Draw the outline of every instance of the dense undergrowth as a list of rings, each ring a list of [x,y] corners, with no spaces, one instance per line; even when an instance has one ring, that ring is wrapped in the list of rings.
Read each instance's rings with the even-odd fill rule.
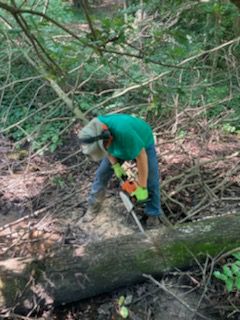
[[[121,111],[138,114],[145,117],[150,121],[163,123],[173,116],[176,120],[174,130],[177,135],[185,133],[177,122],[179,115],[186,110],[198,110],[203,120],[210,120],[210,125],[235,134],[239,129],[239,71],[238,62],[240,52],[237,37],[238,30],[236,26],[239,16],[237,9],[233,4],[219,1],[199,2],[200,3],[178,1],[160,4],[153,1],[146,1],[143,8],[136,2],[124,10],[120,5],[109,17],[101,14],[100,5],[93,6],[86,12],[81,8],[75,8],[68,2],[51,1],[46,9],[43,2],[25,4],[19,8],[33,11],[20,13],[26,28],[15,21],[10,11],[1,9],[1,17],[6,16],[1,25],[1,39],[0,62],[1,68],[0,89],[1,109],[1,131],[18,142],[29,142],[34,150],[38,150],[45,146],[53,152],[61,142],[61,137],[75,120],[76,115],[47,81],[49,78],[58,83],[63,92],[68,96],[81,112],[88,112],[89,116],[101,113]],[[62,25],[76,35],[75,38],[46,17],[37,15],[33,12],[42,12]],[[90,14],[87,21],[83,12]],[[232,40],[229,44],[223,45]]]

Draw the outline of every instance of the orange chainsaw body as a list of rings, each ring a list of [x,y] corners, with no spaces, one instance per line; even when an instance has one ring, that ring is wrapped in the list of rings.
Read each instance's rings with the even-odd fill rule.
[[[126,181],[123,183],[121,185],[122,190],[128,193],[129,194],[133,193],[137,188],[137,186],[135,182],[131,181],[127,181],[129,180]]]

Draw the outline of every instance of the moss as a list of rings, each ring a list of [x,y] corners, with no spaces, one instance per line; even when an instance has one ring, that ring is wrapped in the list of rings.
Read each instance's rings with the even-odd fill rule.
[[[40,262],[34,262],[36,261],[29,263],[24,270],[20,273],[8,273],[4,278],[0,278],[0,287],[3,303],[7,306],[13,306],[13,305],[16,301],[18,297],[18,296],[22,296],[23,292],[27,290],[27,286],[33,285],[31,279],[34,279],[35,284],[36,283],[41,275],[43,270],[44,270],[44,265]]]
[[[3,281],[3,279],[1,279],[2,286],[1,290],[1,294],[3,298],[3,303],[8,307],[13,305],[17,297],[18,292],[20,295],[23,291],[26,285],[26,282],[24,278],[16,277],[11,275],[11,276],[6,277]]]
[[[155,269],[155,263],[157,263],[159,267],[159,259],[157,258],[162,258],[162,257],[159,251],[154,247],[141,251],[136,255],[134,263],[136,270],[138,270],[142,272],[146,272],[151,273],[151,271]]]
[[[25,270],[25,273],[31,275],[35,280],[36,281],[40,278],[42,274],[46,269],[45,265],[43,261],[33,261],[28,265],[27,266]]]
[[[214,256],[224,249],[227,250],[232,248],[236,245],[232,243],[224,243],[219,241],[209,241],[209,243],[206,239],[201,241],[192,241],[189,245],[189,242],[183,241],[178,241],[178,242],[168,246],[165,250],[165,261],[167,261],[167,265],[168,269],[172,268],[176,266],[183,267],[195,262],[196,259],[200,259],[206,257],[206,255]]]

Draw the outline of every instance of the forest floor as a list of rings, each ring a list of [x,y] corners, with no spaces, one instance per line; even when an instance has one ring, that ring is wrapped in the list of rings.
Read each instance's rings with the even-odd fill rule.
[[[36,256],[43,255],[53,246],[71,242],[78,245],[139,231],[127,213],[118,195],[119,188],[114,178],[110,183],[107,195],[101,211],[93,222],[76,224],[87,210],[87,198],[97,165],[87,159],[81,154],[76,134],[80,127],[76,126],[55,153],[42,156],[35,154],[29,150],[15,150],[13,143],[1,135],[0,140],[0,250],[1,258]],[[221,214],[229,214],[239,212],[240,204],[240,140],[238,135],[225,134],[215,130],[206,130],[202,128],[185,129],[184,135],[177,136],[159,127],[156,131],[157,150],[161,175],[162,206],[166,216],[172,224],[183,223]],[[123,295],[127,300],[127,306],[130,314],[129,319],[153,320],[176,319],[228,319],[240,319],[240,305],[238,295],[234,292],[230,299],[223,286],[215,281],[206,284],[212,257],[207,257],[205,265],[201,265],[190,270],[175,270],[171,273],[163,274],[160,280],[165,290],[148,281],[132,287],[118,290],[109,294],[59,308],[44,316],[49,319],[80,319],[84,320],[121,319],[117,314],[117,299]],[[128,163],[127,167],[134,171],[134,163]]]

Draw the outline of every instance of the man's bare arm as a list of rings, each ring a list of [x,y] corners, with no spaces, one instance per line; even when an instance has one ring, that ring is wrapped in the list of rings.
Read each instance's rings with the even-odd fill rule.
[[[138,172],[138,182],[140,186],[145,188],[147,187],[148,169],[148,159],[147,154],[144,148],[143,148],[140,153],[136,159]]]
[[[112,156],[113,155],[108,154],[108,158],[111,164],[112,165],[116,164],[118,161],[116,160],[118,159]]]

